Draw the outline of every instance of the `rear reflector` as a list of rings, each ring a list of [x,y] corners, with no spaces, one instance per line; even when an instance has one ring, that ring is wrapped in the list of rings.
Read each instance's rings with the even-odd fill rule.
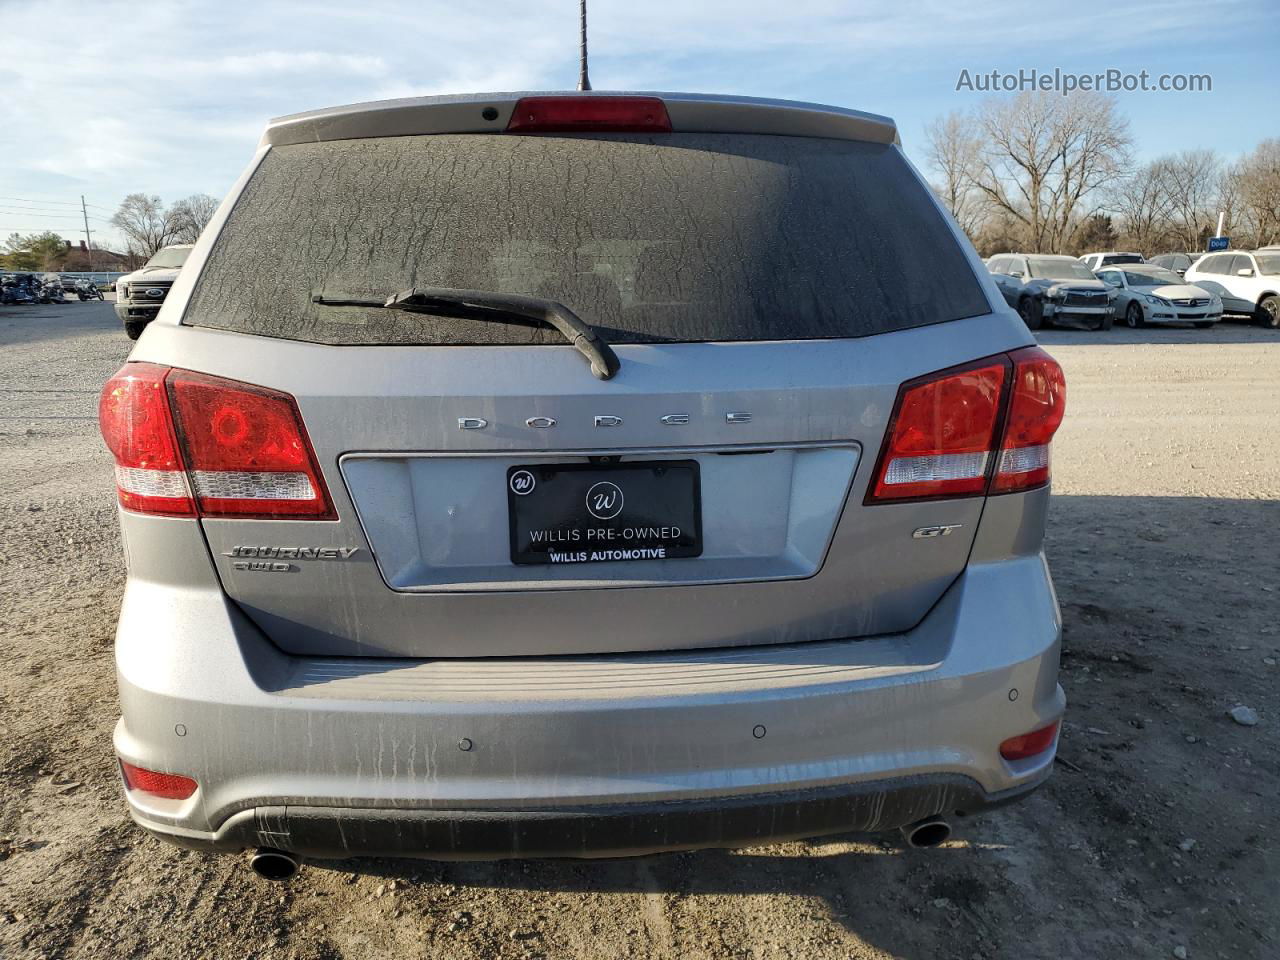
[[[565,96],[524,97],[516,103],[506,130],[515,133],[558,132],[671,132],[672,128],[664,102],[656,97]]]
[[[199,784],[193,779],[182,775],[162,773],[141,768],[120,760],[121,768],[126,788],[131,791],[137,791],[161,798],[179,800],[188,799],[196,790]]]
[[[1052,746],[1056,738],[1061,721],[1056,721],[1051,724],[1028,733],[1010,738],[1000,744],[1000,754],[1005,760],[1012,761],[1021,760],[1041,754]]]
[[[1039,347],[1031,347],[918,378],[901,386],[866,503],[961,497],[1013,492],[1044,485],[1049,479],[1049,443],[1062,421],[1065,405],[1065,383],[1060,366]]]
[[[891,500],[980,495],[985,493],[1009,362],[1001,356],[905,383],[900,390],[870,500]]]
[[[230,516],[259,519],[288,518],[332,519],[336,517],[293,397],[277,391],[200,374],[142,363],[128,363],[105,385],[99,405],[101,433],[115,458],[119,501],[124,508],[137,512],[175,516]]]

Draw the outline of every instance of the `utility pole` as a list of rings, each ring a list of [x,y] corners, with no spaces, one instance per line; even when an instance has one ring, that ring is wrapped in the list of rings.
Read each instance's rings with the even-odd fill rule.
[[[87,216],[87,210],[84,195],[81,196],[82,208],[82,215],[83,215],[90,272],[94,272],[93,251],[90,231]]]
[[[588,76],[587,31],[587,21],[586,0],[580,0],[580,68],[578,90],[583,91],[588,91],[592,89]]]

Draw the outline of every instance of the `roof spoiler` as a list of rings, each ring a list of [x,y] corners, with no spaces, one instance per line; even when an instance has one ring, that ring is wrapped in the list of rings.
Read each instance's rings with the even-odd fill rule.
[[[805,136],[901,145],[894,120],[883,116],[826,105],[783,100],[676,93],[623,93],[608,91],[561,91],[457,95],[399,99],[340,106],[272,119],[259,145],[267,146],[366,138],[457,133],[505,133],[516,103],[525,97],[657,97],[665,103],[673,131]]]

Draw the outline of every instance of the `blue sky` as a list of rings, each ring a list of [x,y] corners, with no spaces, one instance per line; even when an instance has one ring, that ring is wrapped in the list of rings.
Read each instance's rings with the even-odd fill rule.
[[[243,168],[268,117],[329,105],[418,94],[572,87],[576,77],[576,0],[541,2],[242,2],[0,0],[5,42],[0,64],[0,236],[47,227],[77,238],[78,197],[85,193],[103,241],[115,239],[105,221],[125,194],[141,190],[171,201],[199,191],[221,197]],[[818,2],[590,0],[592,78],[596,88],[726,92],[827,102],[889,115],[897,119],[908,154],[921,164],[924,124],[946,112],[978,105],[988,94],[955,91],[960,71],[1062,70],[1083,74],[1107,70],[1211,74],[1212,93],[1120,93],[1139,157],[1204,146],[1231,158],[1280,133],[1274,46],[1280,31],[1280,4],[1272,0],[1141,0],[1118,7],[1071,3],[945,2],[905,0],[888,4]]]

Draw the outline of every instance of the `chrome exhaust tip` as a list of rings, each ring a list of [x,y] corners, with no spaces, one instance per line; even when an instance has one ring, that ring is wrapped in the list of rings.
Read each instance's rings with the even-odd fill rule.
[[[296,856],[288,852],[270,848],[259,848],[253,855],[250,861],[250,867],[258,876],[271,881],[285,881],[296,875],[300,868],[300,862]]]
[[[949,822],[941,816],[932,816],[900,828],[908,845],[914,848],[928,848],[937,846],[949,839],[952,831]]]

